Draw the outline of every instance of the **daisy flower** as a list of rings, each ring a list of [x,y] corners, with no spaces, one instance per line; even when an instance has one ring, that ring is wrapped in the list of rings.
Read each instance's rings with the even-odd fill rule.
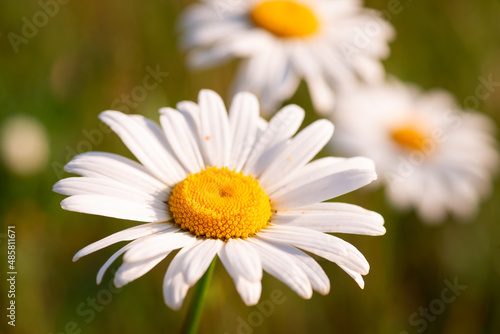
[[[147,223],[113,234],[82,249],[75,255],[74,260],[121,241],[131,241],[112,256],[98,272],[97,280],[100,284],[106,269],[123,254],[123,263],[115,274],[114,283],[118,288],[145,274],[174,250],[180,249],[168,267],[163,284],[164,300],[171,309],[180,309],[189,288],[200,279],[216,255],[233,279],[237,290],[247,305],[255,305],[260,298],[263,269],[282,281],[303,298],[310,298],[314,289],[323,295],[329,292],[329,280],[320,266],[306,251],[336,263],[363,288],[362,276],[368,273],[369,265],[365,258],[355,247],[339,238],[324,232],[384,235],[383,218],[378,214],[350,204],[321,202],[359,188],[376,179],[373,162],[365,158],[324,158],[309,162],[331,138],[334,126],[327,120],[316,121],[294,136],[304,118],[304,111],[296,105],[285,106],[268,123],[259,117],[258,99],[250,93],[237,94],[227,114],[222,98],[212,91],[204,90],[199,93],[198,104],[184,101],[178,104],[177,109],[165,108],[160,110],[161,127],[154,122],[139,115],[127,115],[117,111],[105,111],[99,116],[123,141],[140,163],[111,153],[91,152],[77,156],[65,166],[66,171],[84,176],[63,179],[55,184],[54,191],[70,196],[61,202],[62,209]]]
[[[335,100],[335,91],[357,84],[361,81],[374,82],[382,79],[385,73],[380,61],[389,55],[388,42],[392,40],[394,33],[392,26],[376,11],[363,8],[361,2],[356,0],[205,0],[188,8],[180,19],[180,28],[182,32],[181,49],[188,50],[187,59],[188,65],[193,68],[207,68],[235,58],[242,59],[233,87],[233,91],[251,91],[260,98],[263,110],[266,114],[274,110],[293,95],[302,79],[306,81],[315,110],[321,113],[331,113]]]
[[[338,128],[332,145],[347,155],[364,155],[374,160],[381,180],[386,186],[386,193],[390,202],[400,209],[415,207],[417,212],[425,222],[436,223],[445,219],[448,210],[457,218],[464,219],[469,217],[477,210],[479,201],[490,191],[492,173],[497,169],[498,159],[496,143],[492,135],[495,129],[493,122],[486,116],[473,111],[463,111],[449,92],[436,90],[425,93],[415,86],[406,85],[393,79],[384,85],[361,87],[339,100],[338,108],[334,118]]]

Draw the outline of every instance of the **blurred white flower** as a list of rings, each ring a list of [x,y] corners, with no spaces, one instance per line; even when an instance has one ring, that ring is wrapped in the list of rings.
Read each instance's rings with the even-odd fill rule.
[[[43,124],[35,118],[27,115],[15,115],[5,120],[2,126],[0,137],[1,145],[2,159],[6,167],[14,173],[19,175],[26,176],[35,174],[43,170],[46,166],[49,155],[49,145],[46,130]]]
[[[402,210],[414,206],[422,219],[429,223],[442,222],[448,210],[457,218],[467,219],[476,212],[480,199],[488,194],[491,188],[491,178],[498,165],[498,154],[495,141],[492,135],[496,128],[491,120],[484,115],[471,111],[462,111],[450,93],[440,90],[436,90],[424,93],[417,87],[392,80],[384,85],[359,87],[339,100],[338,111],[333,115],[338,129],[331,144],[341,152],[350,155],[363,155],[371,158],[375,161],[380,180],[386,184],[386,193],[391,203]]]
[[[331,287],[328,278],[318,262],[298,248],[336,263],[363,288],[362,276],[368,273],[369,265],[365,258],[354,246],[328,233],[349,233],[380,236],[385,233],[383,218],[378,214],[353,205],[341,203],[320,203],[363,186],[376,179],[373,162],[365,158],[325,158],[309,162],[331,138],[334,128],[328,120],[319,120],[292,137],[303,121],[304,111],[297,106],[287,106],[277,113],[268,123],[259,117],[258,100],[250,93],[237,94],[228,113],[221,98],[211,90],[200,91],[199,103],[180,102],[177,109],[165,108],[160,110],[161,127],[152,121],[138,115],[129,116],[116,111],[104,111],[99,117],[113,129],[142,164],[118,155],[101,152],[88,152],[75,157],[66,167],[66,171],[84,176],[63,179],[54,186],[54,191],[70,196],[61,202],[63,209],[149,223],[123,230],[85,247],[75,255],[74,260],[118,242],[131,241],[112,256],[98,272],[98,283],[112,263],[123,254],[123,262],[115,276],[115,285],[120,287],[144,275],[176,249],[180,249],[169,266],[164,279],[164,298],[167,305],[174,309],[180,308],[188,291],[202,276],[217,255],[235,283],[237,291],[248,306],[259,302],[263,270],[281,280],[303,298],[310,298],[314,290],[326,295]]]
[[[180,19],[180,28],[183,33],[181,44],[182,50],[188,50],[188,65],[194,68],[207,68],[235,58],[242,58],[232,91],[250,91],[259,96],[265,115],[274,110],[293,95],[302,79],[307,83],[314,108],[321,113],[330,113],[335,103],[336,91],[357,84],[361,81],[374,82],[383,79],[384,69],[379,60],[389,56],[388,42],[393,39],[394,29],[376,11],[364,8],[358,0],[205,0],[188,8]]]

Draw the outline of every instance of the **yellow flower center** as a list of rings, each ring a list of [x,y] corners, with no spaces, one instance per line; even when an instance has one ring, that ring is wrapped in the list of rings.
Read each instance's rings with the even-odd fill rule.
[[[196,235],[202,237],[226,240],[230,238],[244,238],[253,235],[268,224],[272,212],[269,198],[253,175],[246,176],[241,173],[237,173],[226,168],[211,167],[198,173],[189,175],[173,189],[168,204],[173,215],[174,223]]]
[[[425,147],[425,143],[427,139],[427,134],[420,128],[412,124],[409,124],[394,128],[391,133],[391,137],[393,141],[397,143],[401,148],[412,151],[422,151]]]
[[[271,0],[258,3],[253,9],[250,14],[252,21],[258,26],[267,30],[277,36],[282,37],[303,37],[311,35],[318,30],[319,23],[315,15],[311,9],[305,5],[294,1],[286,0]]]

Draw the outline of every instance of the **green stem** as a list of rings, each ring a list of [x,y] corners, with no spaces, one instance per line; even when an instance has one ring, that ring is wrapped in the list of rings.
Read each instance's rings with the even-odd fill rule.
[[[204,301],[215,265],[216,261],[215,257],[211,264],[203,276],[200,280],[196,288],[195,294],[192,301],[190,310],[188,312],[181,330],[181,334],[196,334],[197,332],[201,317]]]

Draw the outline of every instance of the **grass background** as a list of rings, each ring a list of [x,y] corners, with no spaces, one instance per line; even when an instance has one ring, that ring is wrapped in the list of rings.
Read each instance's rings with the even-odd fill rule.
[[[114,232],[132,226],[131,222],[63,211],[58,204],[64,197],[51,192],[52,185],[61,177],[58,171],[86,139],[82,130],[99,129],[98,112],[111,108],[114,101],[141,84],[149,66],[170,74],[131,111],[156,119],[158,107],[171,106],[183,99],[195,100],[200,88],[211,88],[226,96],[236,62],[208,71],[193,73],[188,71],[177,48],[176,17],[190,2],[174,0],[82,2],[74,1],[59,5],[58,12],[15,52],[7,36],[11,32],[21,35],[24,16],[30,20],[41,8],[37,1],[2,1],[0,16],[0,123],[12,115],[27,114],[40,120],[50,136],[50,159],[44,171],[30,177],[21,176],[1,165],[0,215],[2,223],[0,245],[4,269],[6,249],[6,225],[15,225],[17,233],[17,320],[15,329],[7,325],[5,272],[1,287],[2,313],[0,333],[177,333],[188,307],[174,313],[162,301],[162,280],[171,256],[148,274],[118,291],[110,287],[112,276],[109,272],[100,287],[95,284],[95,276],[100,266],[119,246],[112,246],[72,264],[71,257],[82,247]],[[425,226],[413,213],[401,214],[393,211],[384,200],[383,189],[375,192],[358,191],[341,199],[382,213],[386,219],[387,234],[382,237],[344,236],[365,254],[372,267],[363,291],[335,265],[326,261],[320,262],[331,280],[332,288],[328,296],[314,295],[310,301],[303,300],[276,279],[265,274],[261,301],[273,301],[272,294],[282,294],[281,301],[264,312],[257,307],[246,307],[241,301],[230,278],[219,261],[209,291],[200,333],[416,333],[424,327],[409,321],[411,315],[439,300],[448,280],[468,287],[437,316],[428,320],[424,333],[500,333],[500,261],[499,186],[497,181],[492,196],[482,203],[480,214],[471,222],[463,224],[450,220],[437,227]],[[499,1],[437,0],[402,0],[397,7],[399,12],[388,17],[397,30],[397,38],[391,45],[393,54],[385,63],[388,72],[425,88],[442,87],[452,92],[460,102],[475,94],[481,76],[500,82],[500,5]],[[130,155],[115,134],[104,134],[102,140],[91,149]],[[497,89],[488,99],[480,101],[480,109],[500,124],[500,95]],[[288,102],[297,103],[309,111],[308,123],[315,118],[305,86]],[[387,11],[397,2],[382,0],[369,0],[366,6]],[[256,325],[250,331],[241,327],[241,319]]]

